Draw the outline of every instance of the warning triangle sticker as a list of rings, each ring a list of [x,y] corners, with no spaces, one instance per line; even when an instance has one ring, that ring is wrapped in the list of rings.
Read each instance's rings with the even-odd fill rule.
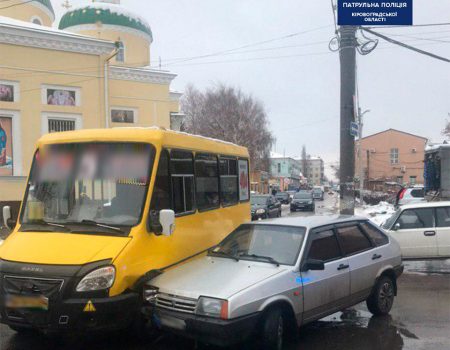
[[[84,309],[83,312],[96,312],[96,309],[92,302],[92,301],[89,300]]]

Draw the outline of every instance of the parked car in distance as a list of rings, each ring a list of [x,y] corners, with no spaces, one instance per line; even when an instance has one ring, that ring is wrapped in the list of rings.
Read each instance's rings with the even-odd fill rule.
[[[313,198],[316,200],[324,200],[324,192],[321,187],[314,187],[312,191],[313,195]]]
[[[281,217],[282,212],[281,203],[272,195],[252,195],[251,198],[251,212],[252,220],[264,219],[277,217]]]
[[[278,201],[283,204],[289,204],[291,202],[291,198],[289,193],[287,192],[277,192],[275,196]]]
[[[445,202],[432,202],[428,203],[424,202],[420,203],[405,205],[399,208],[382,226],[399,244],[402,251],[402,256],[407,259],[424,258],[450,258],[450,201]]]
[[[396,199],[396,203],[395,203],[397,207],[409,204],[424,202],[425,200],[425,191],[423,186],[417,186],[406,188],[406,187],[401,189],[397,194]]]
[[[384,315],[390,312],[397,290],[396,278],[403,272],[400,249],[397,243],[365,218],[337,216],[286,217],[264,222],[243,224],[216,246],[210,249],[207,256],[203,256],[165,272],[147,283],[144,288],[144,298],[149,302],[144,311],[160,328],[194,338],[201,342],[222,346],[232,346],[255,334],[259,349],[281,349],[286,335],[291,331],[295,332],[303,325],[349,307],[365,300],[370,312],[376,315]]]
[[[300,191],[295,194],[290,204],[290,210],[291,212],[295,212],[298,210],[308,210],[314,212],[315,210],[315,203],[312,192],[308,191]]]

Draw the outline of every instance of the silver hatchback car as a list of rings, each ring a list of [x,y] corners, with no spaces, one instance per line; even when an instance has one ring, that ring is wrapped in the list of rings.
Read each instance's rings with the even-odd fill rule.
[[[397,243],[365,218],[329,216],[316,216],[307,218],[285,218],[241,225],[207,254],[163,273],[146,284],[144,294],[147,304],[145,311],[156,327],[192,337],[202,342],[222,346],[234,345],[255,334],[260,349],[281,349],[286,334],[305,324],[366,300],[369,311],[376,315],[388,314],[391,309],[397,290],[396,280],[403,271],[400,249]]]

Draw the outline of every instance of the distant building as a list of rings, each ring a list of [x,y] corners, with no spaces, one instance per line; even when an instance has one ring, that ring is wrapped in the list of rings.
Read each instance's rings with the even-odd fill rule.
[[[264,171],[260,171],[256,170],[257,171],[252,171],[250,174],[250,179],[251,191],[255,193],[262,194],[268,194],[270,190],[269,185],[269,179],[270,177],[268,172]]]
[[[356,153],[356,172],[355,177],[359,179],[360,169],[360,163],[362,163],[364,176],[364,187],[373,190],[384,188],[385,182],[396,182],[402,185],[408,185],[423,184],[424,180],[424,150],[427,143],[427,138],[394,129],[390,129],[362,138],[361,142],[362,150],[360,154]]]
[[[271,185],[278,188],[280,190],[296,189],[300,187],[301,171],[301,162],[291,157],[288,157],[272,152],[270,162],[271,160],[271,167],[270,171],[271,179]]]
[[[307,162],[307,168],[305,176],[306,176],[308,180],[308,184],[316,186],[319,186],[323,184],[325,174],[324,171],[324,161],[319,157],[308,157]]]

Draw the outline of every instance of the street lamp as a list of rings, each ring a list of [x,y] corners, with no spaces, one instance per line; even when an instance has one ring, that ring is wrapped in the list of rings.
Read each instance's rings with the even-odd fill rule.
[[[359,156],[359,168],[360,172],[359,176],[360,198],[360,205],[363,205],[363,201],[364,179],[364,174],[362,160],[362,141],[363,121],[363,117],[365,114],[370,112],[370,110],[369,109],[364,111],[365,112],[361,112],[361,108],[358,108],[358,116],[359,138],[358,152]]]

